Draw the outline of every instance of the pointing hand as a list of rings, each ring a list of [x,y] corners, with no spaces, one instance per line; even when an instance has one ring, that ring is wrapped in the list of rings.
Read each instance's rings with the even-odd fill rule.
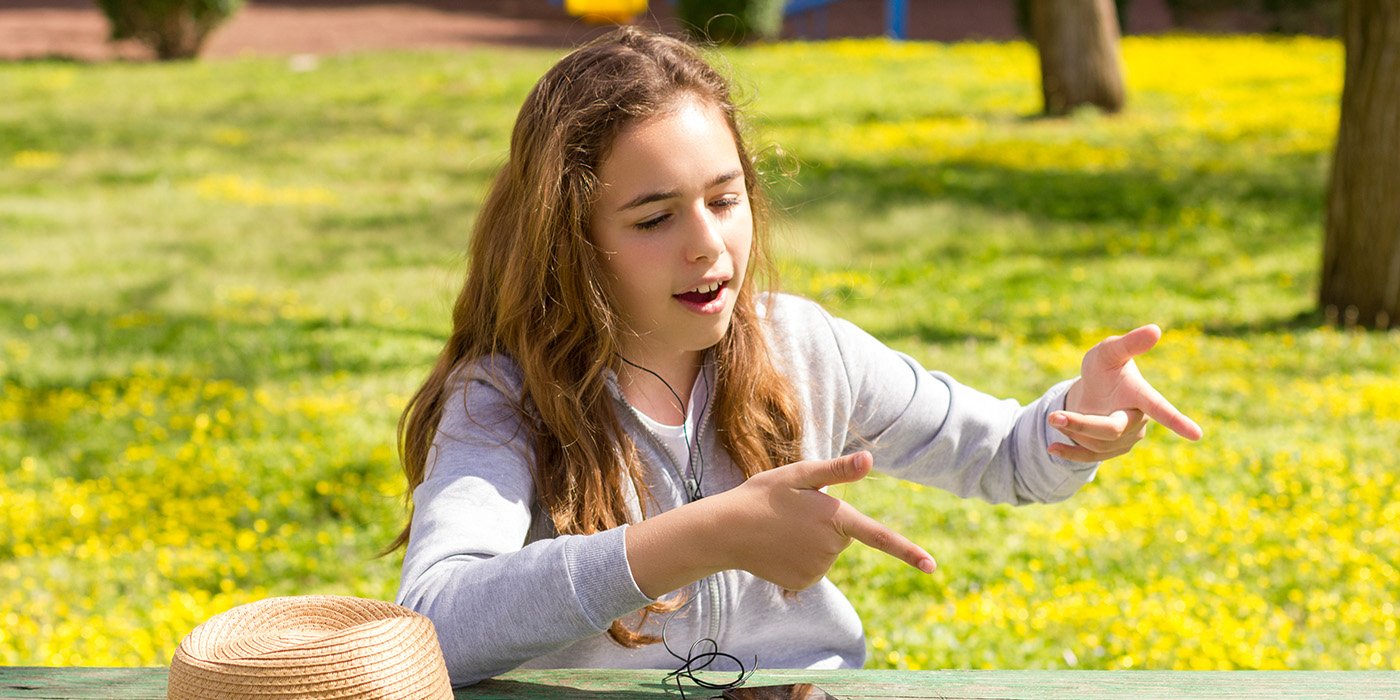
[[[1050,424],[1072,439],[1076,445],[1052,444],[1050,454],[1072,461],[1095,462],[1126,454],[1145,434],[1149,418],[1192,441],[1201,439],[1203,431],[1194,421],[1180,412],[1142,377],[1133,359],[1154,347],[1163,332],[1155,325],[1147,325],[1120,336],[1107,338],[1090,349],[1083,359],[1080,377],[1071,387],[1067,396],[1065,410],[1053,412],[1049,417]]]
[[[802,590],[820,581],[840,553],[855,539],[897,558],[929,574],[936,567],[933,558],[924,549],[845,502],[820,491],[825,486],[858,481],[870,473],[874,460],[867,451],[828,460],[799,462],[760,473],[738,487],[715,498],[733,497],[733,509],[727,509],[735,521],[732,555],[735,566],[789,590]]]

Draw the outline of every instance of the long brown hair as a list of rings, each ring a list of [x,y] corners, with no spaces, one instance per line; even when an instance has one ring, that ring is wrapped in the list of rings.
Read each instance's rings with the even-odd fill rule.
[[[629,480],[640,496],[648,493],[636,447],[619,422],[605,384],[610,370],[616,373],[622,333],[599,254],[590,240],[588,224],[599,184],[597,172],[618,133],[627,125],[667,110],[683,98],[695,98],[720,107],[735,138],[755,222],[749,272],[737,298],[729,330],[712,350],[716,368],[715,413],[718,441],[746,477],[798,460],[802,420],[791,386],[773,363],[756,304],[755,278],[774,279],[765,246],[769,210],[759,174],[745,145],[729,83],[689,43],[626,26],[564,57],[532,88],[517,117],[508,158],[492,184],[474,228],[466,280],[454,307],[452,333],[428,378],[409,403],[399,422],[399,447],[410,495],[424,479],[430,449],[442,416],[450,376],[463,365],[497,353],[512,358],[523,374],[523,390],[516,408],[533,447],[537,499],[559,534],[592,534],[630,522],[624,486]],[[633,648],[659,640],[615,621],[608,634],[619,643]],[[388,550],[403,546],[410,536],[407,525]],[[643,614],[674,609],[675,603],[650,605]]]

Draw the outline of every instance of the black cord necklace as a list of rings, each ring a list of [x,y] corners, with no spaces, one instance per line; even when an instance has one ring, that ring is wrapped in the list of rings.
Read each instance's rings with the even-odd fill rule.
[[[696,441],[693,445],[690,438],[690,419],[687,402],[682,400],[677,391],[662,377],[655,371],[635,363],[618,354],[616,356],[625,364],[649,374],[662,383],[675,399],[682,415],[682,434],[686,447],[687,473],[682,475],[686,491],[690,501],[700,500],[703,496],[701,489],[703,478],[703,468],[704,460],[697,434]],[[704,383],[707,399],[709,394],[708,378],[702,368],[699,376]],[[691,458],[698,455],[698,461]]]
[[[662,627],[662,643],[667,652],[682,664],[665,676],[664,681],[675,681],[682,700],[686,700],[682,679],[702,688],[710,690],[726,690],[742,686],[757,669],[757,658],[755,654],[752,667],[747,667],[734,655],[720,651],[716,640],[709,637],[702,637],[694,642],[684,656],[674,651],[667,638],[667,631],[672,620],[696,601],[693,596],[678,609],[668,615]],[[689,431],[690,418],[687,404],[664,378],[650,369],[634,363],[618,354],[620,360],[630,366],[650,374],[663,384],[675,399],[682,412],[682,434],[687,448],[687,470],[690,476],[682,475],[690,502],[704,498],[700,488],[703,477],[703,456],[697,434],[696,441],[692,446]],[[708,669],[716,660],[726,659],[734,663],[739,669],[735,678],[729,682],[718,683],[700,678],[695,674]],[[702,367],[700,375],[705,384],[707,401],[710,390],[707,377]],[[691,460],[692,454],[699,457],[699,467]]]

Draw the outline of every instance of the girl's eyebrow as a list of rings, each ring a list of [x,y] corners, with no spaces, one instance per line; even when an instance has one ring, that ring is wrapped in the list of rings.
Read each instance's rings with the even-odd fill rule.
[[[637,197],[618,208],[617,212],[621,212],[651,203],[676,197],[680,195],[679,191],[671,190],[644,194]],[[742,170],[737,169],[718,175],[705,185],[706,190],[736,180],[743,175]]]

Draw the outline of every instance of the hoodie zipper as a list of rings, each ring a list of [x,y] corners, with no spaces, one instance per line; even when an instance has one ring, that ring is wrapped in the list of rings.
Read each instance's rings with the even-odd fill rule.
[[[718,648],[718,637],[720,630],[722,612],[721,607],[721,583],[720,572],[704,578],[709,598],[709,638]],[[690,447],[692,454],[691,465],[699,464],[702,471],[703,465],[698,453],[703,434],[709,426],[712,418],[712,404],[708,379],[705,384],[707,393],[700,418],[697,422],[695,442]],[[703,478],[703,471],[700,472],[700,478],[696,479],[696,470],[692,469],[692,477],[696,482],[696,488],[692,490],[698,498],[703,496],[699,490],[699,483]]]
[[[699,489],[700,484],[693,470],[691,476],[686,475],[675,455],[663,440],[643,421],[638,418],[634,421],[653,442],[670,459],[673,469],[680,479],[682,488],[687,504],[703,497]],[[708,599],[709,627],[708,638],[718,643],[717,637],[720,629],[722,613],[721,608],[721,586],[720,573],[703,578]],[[711,423],[711,399],[708,380],[706,380],[707,394],[702,410],[701,419],[698,423],[694,442],[690,446],[689,465],[696,464],[702,435]],[[618,390],[617,395],[630,410],[635,411]]]

